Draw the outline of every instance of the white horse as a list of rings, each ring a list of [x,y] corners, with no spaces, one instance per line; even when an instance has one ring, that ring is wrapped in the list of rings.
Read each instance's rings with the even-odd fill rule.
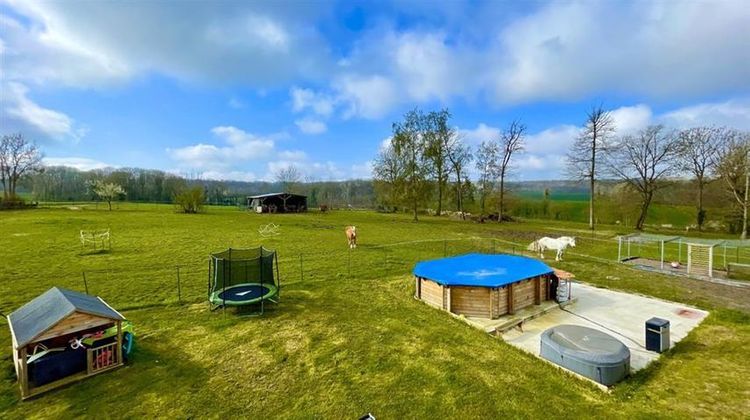
[[[572,247],[576,247],[575,238],[571,237],[563,236],[556,239],[548,237],[544,237],[531,243],[528,248],[528,251],[539,252],[542,259],[544,259],[543,251],[547,250],[556,250],[556,261],[561,261],[564,250],[569,246]]]

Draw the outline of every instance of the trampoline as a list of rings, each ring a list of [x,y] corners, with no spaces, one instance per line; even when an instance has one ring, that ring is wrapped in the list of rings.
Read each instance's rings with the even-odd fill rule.
[[[610,386],[626,377],[630,370],[630,350],[619,340],[601,331],[587,327],[575,325],[561,325],[547,329],[541,334],[540,356],[558,365],[606,386]]]
[[[211,254],[209,265],[208,299],[212,309],[232,307],[258,306],[262,314],[264,310],[264,305],[266,301],[278,303],[280,289],[277,256],[276,252],[262,247],[251,249],[234,249],[230,248],[222,252]]]
[[[247,284],[241,284],[230,286],[212,293],[210,299],[214,304],[221,305],[249,305],[257,302],[263,299],[269,299],[273,297],[277,294],[278,290],[274,284],[268,284],[249,283]]]

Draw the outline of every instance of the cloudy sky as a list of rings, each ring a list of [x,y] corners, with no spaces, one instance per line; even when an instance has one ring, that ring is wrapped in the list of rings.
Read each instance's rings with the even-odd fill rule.
[[[653,122],[678,127],[714,123],[750,130],[750,7],[745,0],[726,1],[452,2],[174,2],[39,2],[0,0],[0,133],[21,132],[41,145],[50,164],[64,164],[84,169],[108,166],[138,166],[219,179],[269,179],[277,169],[293,164],[314,180],[370,177],[370,162],[390,132],[391,124],[415,105],[427,110],[448,107],[453,114],[452,122],[472,145],[497,135],[499,129],[518,117],[530,128],[526,151],[517,161],[518,179],[549,179],[562,177],[563,156],[592,103],[612,108],[619,131],[633,130]]]

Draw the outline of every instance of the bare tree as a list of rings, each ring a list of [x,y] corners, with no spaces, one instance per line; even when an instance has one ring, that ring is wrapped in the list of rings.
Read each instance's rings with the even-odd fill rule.
[[[300,172],[295,165],[290,165],[276,171],[274,175],[275,180],[280,184],[283,193],[290,193],[294,189],[300,181],[302,177]]]
[[[437,215],[439,216],[442,212],[442,206],[445,188],[451,173],[451,167],[446,155],[455,130],[450,127],[448,122],[452,114],[446,109],[436,112],[431,112],[424,117],[424,123],[425,127],[423,131],[426,137],[426,145],[427,149],[425,153],[426,159],[431,163],[432,174],[436,182],[438,197]]]
[[[397,206],[402,192],[402,184],[404,173],[402,163],[396,154],[391,143],[381,149],[373,164],[374,185],[377,191],[381,201],[386,207],[393,208]]]
[[[606,150],[608,141],[615,129],[615,125],[610,113],[600,105],[592,108],[588,113],[585,126],[573,144],[567,156],[568,173],[572,178],[588,180],[590,193],[589,214],[589,227],[593,230],[595,226],[595,189],[602,159],[602,153]]]
[[[741,239],[747,239],[748,223],[747,224],[748,209],[750,203],[748,193],[750,186],[750,133],[745,133],[734,130],[723,130],[719,139],[720,146],[716,158],[716,163],[715,170],[718,176],[724,181],[728,191],[738,204],[742,212],[742,222]]]
[[[717,154],[719,150],[718,138],[721,133],[721,129],[705,127],[697,127],[683,130],[679,133],[678,154],[680,161],[680,169],[688,172],[695,178],[697,189],[697,208],[696,223],[700,231],[706,218],[706,212],[704,208],[704,190],[706,185],[712,180],[710,176],[716,163]]]
[[[499,188],[499,213],[498,222],[502,222],[504,214],[505,179],[511,168],[511,160],[513,155],[524,150],[524,134],[526,130],[526,126],[516,119],[504,130],[500,138],[499,145],[499,155],[497,173],[498,171],[500,185]]]
[[[15,200],[17,197],[16,192],[18,180],[25,175],[40,170],[42,166],[42,154],[34,143],[26,140],[22,134],[18,133],[16,134],[4,135],[0,140],[0,181],[3,186],[3,200]]]
[[[492,192],[497,175],[498,159],[498,147],[496,142],[487,140],[481,143],[477,150],[475,162],[476,168],[479,172],[479,177],[478,181],[479,185],[481,214],[485,214],[486,199]]]
[[[607,150],[606,157],[607,167],[611,174],[621,179],[641,196],[640,213],[635,226],[637,230],[642,230],[647,216],[649,207],[656,191],[665,185],[665,178],[676,170],[675,159],[678,149],[678,139],[675,133],[667,130],[661,124],[644,128],[635,135],[622,136],[617,143]]]
[[[461,138],[452,128],[451,133],[446,149],[446,154],[452,173],[456,180],[455,186],[457,199],[457,206],[463,220],[465,220],[465,213],[463,209],[463,183],[468,176],[466,173],[467,166],[471,163],[472,155],[470,148],[464,144]]]

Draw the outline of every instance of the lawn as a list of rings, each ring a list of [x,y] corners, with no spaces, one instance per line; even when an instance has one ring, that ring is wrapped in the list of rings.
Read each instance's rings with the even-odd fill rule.
[[[750,410],[750,365],[746,362],[750,340],[750,291],[681,278],[641,272],[616,263],[615,227],[605,227],[595,235],[585,232],[585,225],[538,222],[479,224],[426,216],[416,224],[408,216],[356,211],[286,215],[255,215],[228,208],[211,208],[203,215],[176,215],[171,206],[122,204],[114,211],[79,205],[0,213],[0,247],[3,263],[0,275],[0,311],[7,313],[55,284],[100,295],[137,325],[137,349],[129,366],[20,403],[11,361],[9,330],[0,327],[1,368],[0,385],[0,418],[108,417],[209,417],[354,418],[369,411],[379,418],[616,417],[741,417]],[[692,304],[711,311],[709,318],[658,362],[606,393],[416,300],[409,272],[417,260],[470,251],[518,252],[535,237],[564,233],[579,236],[579,245],[560,266],[592,284]],[[282,287],[280,304],[261,317],[238,317],[231,311],[210,312],[205,301],[208,253],[229,247],[254,247],[262,244],[279,252]],[[82,253],[77,236],[80,228],[112,228],[113,250],[106,253]],[[354,223],[360,235],[360,248],[348,252],[343,227]],[[280,225],[280,236],[261,238],[258,226],[272,222]]]

